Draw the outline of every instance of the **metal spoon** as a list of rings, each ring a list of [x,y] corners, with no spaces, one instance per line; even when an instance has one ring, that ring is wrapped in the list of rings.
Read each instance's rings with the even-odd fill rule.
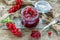
[[[58,21],[57,17],[56,19],[55,17],[48,25],[44,27],[41,31],[42,32],[47,28],[48,28],[52,25],[57,23]]]

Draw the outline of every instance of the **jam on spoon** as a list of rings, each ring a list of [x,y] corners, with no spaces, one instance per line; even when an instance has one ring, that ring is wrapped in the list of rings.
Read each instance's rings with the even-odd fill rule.
[[[37,11],[34,7],[30,6],[28,6],[24,8],[21,13],[21,21],[24,26],[28,28],[32,28],[36,27],[36,26],[39,22],[39,15]]]

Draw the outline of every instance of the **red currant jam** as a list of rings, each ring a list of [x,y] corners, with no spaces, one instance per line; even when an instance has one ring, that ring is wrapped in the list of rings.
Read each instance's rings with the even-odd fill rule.
[[[22,10],[21,17],[21,21],[24,26],[28,28],[32,28],[36,27],[36,26],[39,22],[39,16],[37,11],[34,7],[28,6],[26,7]]]

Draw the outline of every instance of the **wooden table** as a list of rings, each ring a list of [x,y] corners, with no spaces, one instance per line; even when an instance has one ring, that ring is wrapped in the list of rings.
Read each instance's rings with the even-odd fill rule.
[[[0,30],[0,40],[29,40],[29,33],[30,35],[31,31],[22,30],[22,31],[24,34],[24,36],[22,38],[14,36],[12,33],[11,34],[9,30]],[[53,13],[56,17],[60,12],[60,4],[58,0],[48,0],[50,1],[46,0],[52,5],[53,9]],[[52,36],[50,37],[49,38],[46,31],[40,40],[58,40],[59,37],[55,34],[55,32],[51,30],[52,32]],[[39,28],[39,30],[40,30],[40,29]]]
[[[14,36],[14,35],[7,30],[0,30],[0,39],[3,40],[31,40],[29,38],[31,31],[32,30],[28,31],[24,29],[22,29],[22,31],[24,35],[22,38]],[[58,40],[58,37],[54,31],[50,30],[52,33],[53,34],[49,37],[47,33],[48,32],[44,32],[41,34],[43,34],[40,39],[41,40]],[[39,30],[40,30],[40,29],[39,28]]]

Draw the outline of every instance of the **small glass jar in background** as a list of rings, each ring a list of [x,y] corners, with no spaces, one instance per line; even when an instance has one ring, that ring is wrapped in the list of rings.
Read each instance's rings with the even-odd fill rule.
[[[39,1],[37,2],[36,2],[34,6],[35,6],[35,7],[38,11],[40,13],[46,13],[51,12],[49,11],[53,8],[52,7],[49,3],[50,2],[44,1]]]

